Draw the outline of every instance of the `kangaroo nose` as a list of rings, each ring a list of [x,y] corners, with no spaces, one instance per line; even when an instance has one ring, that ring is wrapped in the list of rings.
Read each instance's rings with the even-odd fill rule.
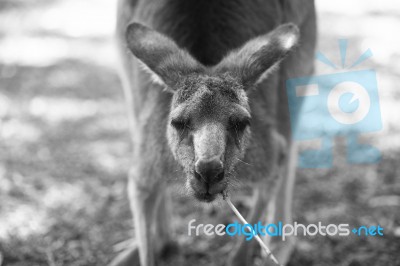
[[[224,178],[224,173],[223,166],[222,162],[218,159],[201,159],[196,162],[195,167],[195,177],[200,180],[202,180],[207,183],[216,183],[220,181]]]

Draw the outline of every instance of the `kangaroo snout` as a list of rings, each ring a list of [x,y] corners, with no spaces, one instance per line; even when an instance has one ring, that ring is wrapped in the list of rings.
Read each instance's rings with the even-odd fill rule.
[[[224,170],[222,161],[218,158],[213,158],[209,159],[199,159],[195,164],[195,176],[199,181],[203,181],[208,184],[214,184],[219,182],[223,180],[224,176]]]
[[[194,191],[194,195],[198,200],[207,202],[211,202],[216,198],[218,194],[225,190],[227,186],[227,182],[222,182],[225,176],[223,163],[218,156],[210,159],[198,159],[195,164],[194,169],[194,178],[190,179],[190,184]]]

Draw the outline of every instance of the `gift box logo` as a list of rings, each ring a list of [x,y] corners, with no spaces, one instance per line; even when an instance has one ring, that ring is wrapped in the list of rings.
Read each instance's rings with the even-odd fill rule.
[[[347,162],[352,164],[373,163],[378,162],[381,157],[380,151],[371,145],[359,143],[359,134],[380,131],[382,126],[376,75],[375,70],[350,70],[373,55],[369,49],[359,57],[359,59],[347,68],[345,63],[347,40],[339,40],[339,44],[342,64],[342,70],[348,68],[348,71],[324,75],[295,78],[287,80],[286,85],[291,121],[292,135],[295,141],[318,141],[319,147],[315,149],[309,149],[299,153],[299,167],[306,168],[330,168],[333,163],[333,145],[335,137],[340,136],[346,138],[346,156]],[[321,53],[317,53],[316,59],[334,68],[339,69]]]

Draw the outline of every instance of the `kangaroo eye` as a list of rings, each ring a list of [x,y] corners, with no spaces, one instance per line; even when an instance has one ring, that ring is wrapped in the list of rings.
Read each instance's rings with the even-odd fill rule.
[[[189,126],[189,124],[190,126],[189,121],[179,119],[175,119],[171,120],[171,125],[177,130],[183,130],[187,128],[191,128]]]
[[[236,122],[236,126],[237,130],[241,131],[245,130],[246,127],[250,125],[250,121],[248,120],[241,120],[243,121],[238,121]]]
[[[239,131],[243,131],[247,128],[246,127],[250,125],[250,118],[246,118],[242,119],[236,119],[231,121],[231,123],[230,127],[235,130]]]

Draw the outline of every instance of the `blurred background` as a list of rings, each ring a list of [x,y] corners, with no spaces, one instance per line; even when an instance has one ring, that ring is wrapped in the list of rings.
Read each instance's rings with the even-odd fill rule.
[[[134,234],[126,191],[126,178],[129,166],[130,142],[121,86],[116,71],[116,53],[113,46],[116,0],[0,0],[0,265],[105,265],[121,250],[127,246]],[[337,39],[348,38],[348,60],[353,61],[369,47],[374,56],[355,69],[376,69],[384,130],[363,137],[380,149],[383,156],[380,163],[360,166],[346,164],[344,139],[336,139],[334,167],[326,170],[299,169],[295,193],[294,219],[302,223],[348,223],[352,226],[380,224],[384,229],[385,237],[300,237],[290,265],[365,265],[400,265],[400,93],[398,89],[400,82],[400,5],[394,1],[387,0],[317,1],[319,36],[318,50],[340,66],[340,59]],[[195,238],[187,236],[187,224],[192,218],[207,224],[222,218],[230,222],[225,209],[188,202],[182,195],[174,195],[176,228],[179,243],[185,246],[183,253],[186,265],[223,265],[233,242],[222,238],[199,237]],[[316,61],[317,74],[332,74],[332,69]],[[246,211],[245,202],[241,208]]]

